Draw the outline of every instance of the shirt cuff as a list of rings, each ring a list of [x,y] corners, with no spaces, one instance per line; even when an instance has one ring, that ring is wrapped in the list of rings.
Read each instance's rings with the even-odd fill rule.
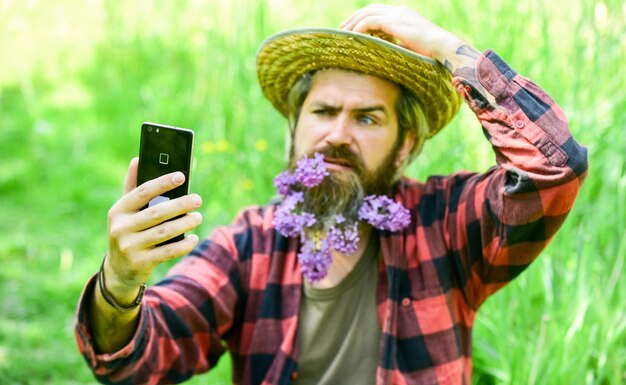
[[[458,91],[474,112],[479,113],[485,110],[489,110],[496,111],[500,102],[508,97],[506,90],[512,80],[517,74],[514,70],[507,65],[500,57],[491,50],[487,50],[477,59],[473,73],[467,73],[459,75],[453,77],[453,82]],[[476,87],[476,81],[480,84],[489,95],[483,95]],[[493,105],[494,99],[498,105]],[[510,111],[502,111],[506,113]]]
[[[555,102],[541,89],[529,80],[520,75],[507,64],[493,51],[487,50],[477,59],[474,73],[466,76],[476,75],[476,79],[468,79],[458,76],[453,78],[453,82],[464,99],[477,115],[486,131],[490,141],[494,144],[493,138],[497,136],[498,147],[502,147],[511,142],[509,137],[512,131],[524,138],[542,153],[553,166],[561,167],[567,163],[568,155],[565,150],[565,144],[572,138],[567,125],[567,119]],[[473,80],[473,84],[479,83],[491,97],[491,103],[475,88],[469,80]],[[499,124],[485,124],[495,122]]]
[[[498,99],[506,97],[506,91],[509,84],[517,75],[517,72],[501,59],[496,53],[491,50],[487,50],[476,62],[476,71],[477,79],[489,93]]]

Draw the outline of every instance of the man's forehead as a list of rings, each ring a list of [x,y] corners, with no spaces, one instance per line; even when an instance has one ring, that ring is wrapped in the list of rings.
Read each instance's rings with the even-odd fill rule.
[[[309,95],[321,97],[324,99],[315,101],[331,104],[341,101],[348,97],[355,102],[367,104],[385,104],[394,105],[400,93],[400,87],[396,84],[382,78],[354,71],[332,68],[316,71],[312,76],[311,90]]]
[[[340,68],[324,68],[315,71],[311,74],[314,81],[316,78],[325,77],[343,77],[355,79],[355,80],[360,78],[365,80],[387,85],[388,87],[400,89],[398,85],[390,81],[380,77],[353,70]]]

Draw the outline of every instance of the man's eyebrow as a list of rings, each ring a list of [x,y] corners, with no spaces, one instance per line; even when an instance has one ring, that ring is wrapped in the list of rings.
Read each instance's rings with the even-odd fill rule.
[[[367,106],[355,108],[354,107],[353,111],[359,113],[366,113],[379,111],[387,115],[388,113],[387,108],[383,105],[373,105],[371,106]],[[343,107],[330,104],[324,101],[317,101],[312,103],[311,102],[311,106],[315,108],[319,108],[336,111],[339,111],[343,109]]]
[[[311,107],[337,111],[343,109],[339,106],[335,106],[323,101],[316,101],[311,103]]]
[[[384,113],[386,116],[388,113],[387,109],[385,106],[381,105],[373,105],[375,106],[370,106],[358,108],[357,108],[353,110],[360,113],[364,113],[380,111]]]

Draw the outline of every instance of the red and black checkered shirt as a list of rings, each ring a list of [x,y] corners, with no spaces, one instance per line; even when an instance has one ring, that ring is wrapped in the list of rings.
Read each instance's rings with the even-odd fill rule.
[[[496,154],[497,165],[483,174],[461,172],[450,176],[429,178],[425,184],[403,178],[395,187],[395,198],[411,211],[411,225],[399,233],[380,232],[381,260],[377,295],[378,313],[382,331],[376,384],[471,384],[472,327],[477,310],[486,298],[521,273],[550,241],[569,213],[587,170],[586,150],[572,139],[563,112],[541,89],[512,70],[490,50],[477,63],[477,77],[487,91],[494,96],[498,106],[492,106],[464,78],[453,78],[454,84],[479,119]],[[297,337],[298,313],[302,288],[302,276],[297,258],[298,240],[279,236],[272,223],[275,205],[245,209],[231,226],[220,228],[175,266],[164,280],[146,292],[137,330],[130,344],[114,354],[96,354],[92,345],[87,316],[89,294],[94,288],[94,278],[87,285],[78,309],[76,333],[79,348],[98,379],[107,384],[158,384],[179,382],[211,368],[227,348],[232,357],[234,384],[289,384],[298,367]]]

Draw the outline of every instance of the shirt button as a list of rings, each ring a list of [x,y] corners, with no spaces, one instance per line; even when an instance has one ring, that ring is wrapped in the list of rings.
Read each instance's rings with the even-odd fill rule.
[[[525,122],[522,120],[517,120],[515,123],[516,127],[519,128],[523,128],[525,126]]]
[[[291,375],[292,380],[296,380],[298,377],[298,373],[297,371],[293,371]]]
[[[402,299],[401,305],[404,307],[409,307],[411,304],[411,299],[407,297],[406,297]]]

